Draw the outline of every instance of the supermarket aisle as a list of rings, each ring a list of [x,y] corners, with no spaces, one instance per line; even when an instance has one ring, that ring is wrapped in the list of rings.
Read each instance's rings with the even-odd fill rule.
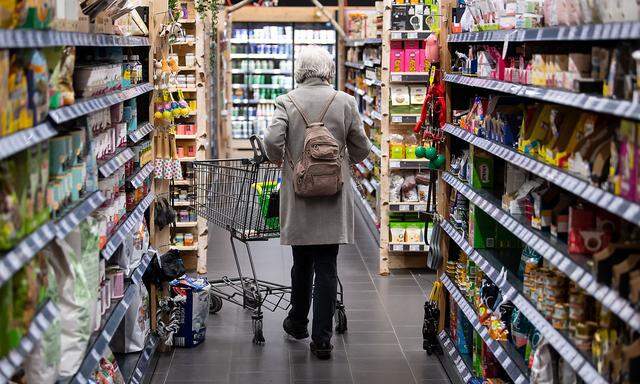
[[[349,330],[345,335],[334,337],[335,346],[332,361],[318,361],[308,351],[308,340],[297,341],[285,337],[281,327],[284,311],[265,314],[265,336],[268,342],[263,346],[252,345],[251,319],[248,312],[226,302],[219,313],[209,317],[206,342],[193,349],[177,349],[172,353],[161,357],[153,380],[153,384],[200,383],[306,383],[323,384],[364,383],[368,384],[387,383],[401,384],[414,383],[444,384],[450,382],[436,357],[428,357],[421,347],[421,324],[423,313],[424,292],[429,290],[435,275],[430,273],[403,272],[384,279],[377,275],[377,247],[364,225],[358,214],[356,234],[358,246],[343,246],[339,256],[339,272],[344,284]],[[252,250],[258,268],[265,279],[287,283],[291,260],[289,248],[281,247],[277,239],[266,243],[252,243]],[[235,269],[226,234],[213,229],[209,234],[209,268],[211,279],[225,274],[234,275]]]

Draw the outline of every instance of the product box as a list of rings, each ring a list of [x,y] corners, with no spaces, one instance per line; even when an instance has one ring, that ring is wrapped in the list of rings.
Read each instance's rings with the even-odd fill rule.
[[[492,189],[494,182],[494,157],[490,154],[475,147],[472,147],[470,156],[471,162],[472,180],[471,187],[478,189]]]
[[[408,86],[398,85],[392,85],[391,88],[391,99],[390,112],[393,114],[401,114],[410,113],[410,94]]]
[[[405,65],[405,57],[403,49],[403,41],[390,41],[390,72],[400,72],[404,71]]]
[[[422,109],[423,104],[426,96],[427,90],[427,86],[410,86],[410,113],[415,114],[420,114]]]
[[[406,5],[393,5],[391,11],[391,30],[407,30],[408,18],[408,13],[410,6]]]
[[[420,60],[420,53],[421,51],[419,42],[414,40],[410,40],[404,42],[404,72],[422,72],[424,69],[424,62]]]
[[[473,248],[477,249],[496,248],[496,240],[497,226],[498,226],[494,220],[480,208],[470,203],[469,210],[469,242]]]
[[[636,123],[628,120],[621,120],[619,131],[619,163],[618,167],[619,181],[619,191],[616,191],[619,195],[632,201],[636,200],[637,164],[636,148],[638,144],[636,140],[637,136]]]

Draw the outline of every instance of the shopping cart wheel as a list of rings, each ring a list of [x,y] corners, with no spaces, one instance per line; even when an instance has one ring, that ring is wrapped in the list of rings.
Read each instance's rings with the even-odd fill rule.
[[[220,311],[223,305],[223,302],[221,298],[217,296],[212,294],[210,298],[210,303],[209,312],[210,314],[214,314]]]
[[[347,330],[348,328],[347,323],[347,319],[345,307],[340,303],[339,303],[336,309],[335,318],[335,322],[336,324],[335,329],[337,334],[344,334]]]
[[[253,343],[257,345],[262,345],[265,343],[265,339],[263,333],[263,322],[261,314],[259,317],[254,317],[253,320],[253,328],[254,334]]]

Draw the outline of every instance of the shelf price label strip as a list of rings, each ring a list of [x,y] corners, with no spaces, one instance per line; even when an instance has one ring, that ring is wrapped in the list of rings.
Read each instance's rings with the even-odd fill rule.
[[[130,148],[126,148],[98,168],[103,177],[108,177],[123,166],[130,160],[134,157],[134,153]]]
[[[144,182],[154,170],[154,167],[153,162],[149,162],[141,169],[136,174],[136,175],[132,177],[130,181],[131,185],[135,188],[138,188],[142,186]]]
[[[496,203],[489,201],[487,197],[481,195],[464,183],[449,173],[443,173],[443,180],[461,193],[475,205],[479,207],[505,228],[509,230],[527,245],[531,247],[583,289],[635,330],[640,332],[640,315],[628,301],[620,296],[618,292],[605,285],[598,283],[590,272],[572,260],[562,249],[562,245],[540,233],[527,227],[498,207]]]
[[[417,39],[422,40],[426,39],[433,33],[430,31],[426,31],[404,32],[397,32],[391,31],[390,36],[390,40],[413,40]]]
[[[528,378],[519,370],[518,366],[511,358],[500,343],[490,337],[486,327],[481,324],[474,309],[470,305],[455,285],[451,281],[447,275],[441,274],[440,279],[445,287],[450,293],[464,314],[477,332],[482,338],[487,346],[492,352],[515,384],[529,384]]]
[[[151,335],[147,344],[139,360],[136,365],[135,369],[131,378],[127,383],[134,384],[140,384],[142,383],[151,358],[153,355],[158,344],[158,339],[153,335]]]
[[[461,357],[457,350],[455,346],[451,341],[445,330],[441,330],[438,336],[443,347],[446,353],[450,357],[454,364],[458,372],[460,378],[462,378],[463,383],[467,383],[473,376],[464,361]]]
[[[389,244],[389,250],[395,252],[426,252],[430,249],[428,244],[399,244],[395,243],[397,244]]]
[[[46,223],[34,232],[25,238],[10,251],[4,255],[0,257],[0,287],[6,282],[18,271],[25,265],[43,248],[56,236],[55,224],[51,221]]]
[[[427,204],[409,204],[395,203],[391,202],[390,204],[389,202],[389,207],[390,211],[399,212],[426,212],[427,210]]]
[[[508,34],[508,39],[512,42],[543,41],[608,40],[633,39],[640,39],[640,22],[634,21],[628,21],[624,22],[614,22],[603,24],[589,24],[577,26],[559,27],[551,27],[524,29],[514,31],[508,30],[473,32],[454,34],[449,34],[446,40],[450,43],[487,42],[503,42]]]
[[[363,70],[365,66],[363,63],[349,62],[348,61],[344,63],[345,66],[351,68],[361,70]]]
[[[21,340],[19,345],[0,361],[0,381],[4,382],[10,380],[20,367],[26,358],[41,339],[44,333],[58,316],[59,310],[52,301],[47,301],[45,305],[40,310],[33,319],[26,334]]]
[[[0,138],[0,160],[4,159],[21,151],[46,140],[56,135],[57,131],[52,126],[49,122],[44,122],[32,128],[22,130],[5,137]]]
[[[509,162],[519,167],[553,183],[575,195],[614,214],[619,216],[632,223],[640,226],[640,205],[591,185],[587,182],[569,173],[544,163],[497,143],[479,137],[467,131],[455,126],[448,124],[445,127],[445,131],[475,146],[500,157]]]
[[[72,105],[50,111],[49,115],[57,125],[74,119],[112,106],[119,103],[144,94],[153,90],[153,85],[150,83],[145,83],[126,90],[119,91],[115,93],[86,100],[79,101]]]
[[[127,36],[75,32],[68,32],[48,30],[46,31],[36,30],[18,29],[12,30],[4,29],[0,31],[0,48],[4,49],[13,48],[33,48],[50,47],[71,45],[76,46],[98,46],[107,47],[126,46],[130,47],[137,46],[149,46],[150,42],[147,37]]]
[[[105,353],[110,342],[123,318],[131,304],[135,296],[135,292],[137,288],[137,284],[132,284],[127,287],[123,298],[118,302],[108,318],[98,336],[85,356],[77,373],[69,382],[71,384],[86,384],[91,376],[100,359]],[[143,275],[149,265],[150,259],[144,259],[138,267],[135,273],[141,270]]]
[[[618,100],[560,90],[543,88],[532,86],[515,84],[497,80],[478,78],[454,74],[445,74],[445,82],[461,84],[467,86],[487,89],[533,99],[569,106],[588,111],[610,114],[615,116],[633,119],[640,120],[640,103],[635,103],[625,100]]]
[[[143,124],[134,131],[129,134],[129,138],[135,143],[139,142],[140,140],[154,130],[154,127],[151,123],[147,122]]]
[[[63,239],[78,225],[106,201],[105,197],[99,190],[91,194],[83,201],[56,223],[56,235],[59,239]]]
[[[586,382],[605,383],[607,382],[599,375],[595,369],[573,345],[544,318],[539,312],[518,290],[505,280],[500,281],[500,272],[492,265],[476,250],[464,239],[461,233],[454,229],[452,225],[447,221],[443,221],[439,224],[447,234],[481,269],[504,293],[504,297],[512,301],[541,333],[572,367]]]
[[[105,247],[102,251],[102,255],[106,260],[110,259],[129,233],[131,233],[134,228],[140,221],[144,215],[145,211],[149,208],[154,199],[154,193],[149,193],[138,205],[125,220],[109,239]]]

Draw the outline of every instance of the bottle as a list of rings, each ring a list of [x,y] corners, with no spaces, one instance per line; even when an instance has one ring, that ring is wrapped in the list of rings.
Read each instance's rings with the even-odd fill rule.
[[[128,56],[124,54],[123,58],[122,67],[122,78],[121,85],[122,83],[122,88],[127,88],[131,86],[131,70]]]

